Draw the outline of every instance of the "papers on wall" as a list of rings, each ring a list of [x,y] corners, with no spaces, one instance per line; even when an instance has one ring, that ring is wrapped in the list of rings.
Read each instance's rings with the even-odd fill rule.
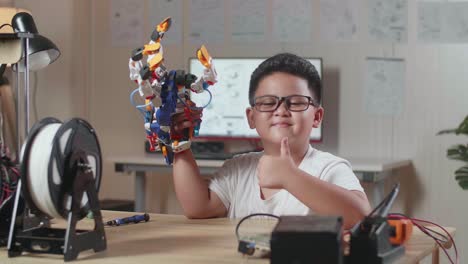
[[[407,42],[407,36],[408,12],[407,0],[368,0],[368,28],[369,38],[377,41],[400,42]]]
[[[468,42],[468,17],[465,15],[468,14],[468,2],[426,1],[418,1],[418,40],[423,42],[446,43],[464,43]]]
[[[231,3],[233,8],[231,9],[232,21],[232,40],[235,42],[248,42],[263,41],[265,40],[266,22],[266,17],[265,13],[266,9],[266,0],[232,0]]]
[[[357,0],[320,0],[320,22],[321,38],[330,41],[357,41],[358,21],[358,10],[359,4]]]
[[[143,1],[112,0],[110,3],[110,17],[111,41],[111,45],[117,47],[130,47],[141,46],[142,41],[144,41],[144,33],[143,35],[144,27],[144,10]]]
[[[183,24],[182,14],[183,10],[183,0],[150,0],[149,5],[149,13],[150,25],[152,29],[151,32],[163,20],[168,17],[172,17],[172,22],[171,26],[169,30],[164,36],[164,44],[181,44],[183,36],[182,32]]]
[[[366,63],[364,97],[365,109],[368,114],[380,116],[395,116],[402,112],[402,106],[404,101],[405,79],[405,61],[401,59],[367,58]]]
[[[468,42],[468,2],[450,2],[446,3],[447,7],[446,12],[447,24],[444,30],[447,35],[447,42]]]
[[[222,43],[224,39],[225,24],[224,19],[224,0],[191,0],[190,17],[190,27],[189,38],[190,42],[195,44],[210,43]]]
[[[435,42],[440,42],[442,39],[442,10],[442,6],[443,6],[441,2],[424,2],[418,1],[418,40],[422,41]]]
[[[272,33],[273,37],[273,41],[280,42],[305,42],[311,40],[312,11],[311,6],[311,1],[307,0],[290,0],[286,1],[282,0],[273,0],[272,12],[273,24]]]

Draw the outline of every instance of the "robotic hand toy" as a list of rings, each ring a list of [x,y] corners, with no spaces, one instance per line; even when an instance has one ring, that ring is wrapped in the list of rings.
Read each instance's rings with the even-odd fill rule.
[[[163,49],[161,41],[171,24],[171,18],[167,18],[155,27],[157,28],[152,33],[150,42],[142,47],[135,49],[129,61],[130,79],[136,82],[139,86],[130,94],[130,101],[142,114],[144,118],[144,125],[150,146],[150,151],[162,151],[167,164],[172,164],[174,153],[181,152],[190,148],[192,137],[198,135],[201,119],[193,120],[191,113],[195,111],[200,111],[210,103],[212,95],[208,88],[217,82],[217,74],[210,55],[203,44],[197,51],[197,57],[204,67],[203,77],[197,78],[194,74],[186,73],[182,70],[174,70],[168,71],[164,65]],[[182,113],[195,125],[179,133],[173,130],[171,124],[172,116]],[[198,107],[190,100],[190,91],[197,93],[208,91],[210,99],[206,106]],[[146,102],[142,105],[137,105],[134,101],[134,97],[137,92]],[[143,63],[144,56],[147,56],[146,64]]]

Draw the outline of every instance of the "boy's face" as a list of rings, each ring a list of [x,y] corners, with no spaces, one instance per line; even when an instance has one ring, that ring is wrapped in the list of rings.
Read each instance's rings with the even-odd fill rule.
[[[323,116],[323,108],[310,105],[307,110],[297,112],[288,110],[284,100],[275,111],[269,112],[263,112],[259,111],[253,107],[249,107],[246,112],[250,128],[256,129],[264,144],[280,144],[282,137],[288,137],[290,145],[305,144],[309,144],[309,139],[312,128],[318,128]],[[288,73],[277,72],[263,78],[258,85],[255,95],[255,99],[261,96],[270,95],[280,97],[284,97],[292,95],[301,95],[313,97],[310,91],[306,80]]]

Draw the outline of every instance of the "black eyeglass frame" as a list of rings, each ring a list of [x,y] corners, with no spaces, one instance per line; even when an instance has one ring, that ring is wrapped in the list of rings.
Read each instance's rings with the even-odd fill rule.
[[[288,111],[295,112],[302,112],[308,110],[310,105],[316,107],[320,106],[311,98],[313,97],[303,95],[295,94],[294,95],[284,96],[286,97],[281,97],[273,95],[265,95],[254,98],[254,102],[252,106],[254,109],[260,112],[273,112],[277,110],[281,105],[284,101],[286,103],[286,107]],[[276,106],[274,109],[266,111],[264,110],[260,110],[258,107],[257,100],[261,98],[266,98],[264,97],[272,98],[276,98],[277,102]],[[306,108],[302,110],[294,110],[290,109],[291,103],[289,99],[292,97],[300,97],[307,98],[309,102],[308,101],[307,108]]]

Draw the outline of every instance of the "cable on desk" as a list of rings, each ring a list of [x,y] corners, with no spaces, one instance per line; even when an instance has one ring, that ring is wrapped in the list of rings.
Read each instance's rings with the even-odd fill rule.
[[[405,219],[409,220],[425,234],[434,240],[438,245],[444,252],[451,264],[459,264],[459,257],[457,247],[455,242],[453,238],[447,230],[443,227],[433,222],[416,218],[413,218],[400,213],[392,213],[388,215],[388,219]],[[447,250],[452,246],[453,244],[455,255],[455,260],[452,259]],[[445,234],[445,235],[430,228],[425,225],[430,225],[435,226],[441,229]]]
[[[235,231],[238,242],[239,242],[238,247],[238,251],[241,253],[249,255],[253,255],[255,251],[256,244],[255,241],[250,241],[242,240],[240,237],[239,233],[239,229],[242,223],[246,220],[253,217],[258,216],[264,216],[279,219],[279,216],[273,215],[274,214],[262,213],[255,213],[246,216],[242,218],[236,226],[236,227]]]

